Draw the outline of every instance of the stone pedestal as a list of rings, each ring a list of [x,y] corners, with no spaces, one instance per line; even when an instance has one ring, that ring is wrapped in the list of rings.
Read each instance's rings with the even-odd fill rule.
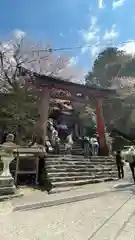
[[[16,188],[14,184],[14,179],[11,177],[4,177],[0,176],[0,196],[5,195],[15,194]]]
[[[11,174],[9,169],[9,165],[12,161],[14,158],[12,154],[7,154],[3,151],[0,152],[1,157],[1,161],[2,161],[4,166],[3,169],[3,170],[0,176],[0,196],[4,195],[13,194],[15,193],[16,188],[14,184],[14,180]]]

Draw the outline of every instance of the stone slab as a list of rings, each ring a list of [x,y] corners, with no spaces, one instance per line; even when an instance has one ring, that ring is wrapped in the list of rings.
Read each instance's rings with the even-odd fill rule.
[[[11,177],[6,177],[2,176],[2,178],[0,175],[0,188],[3,187],[7,187],[14,186],[14,179]]]
[[[10,200],[16,198],[23,197],[23,193],[15,192],[17,193],[5,195],[0,196],[0,203],[1,201]]]
[[[0,196],[5,195],[15,194],[16,188],[15,186],[9,186],[7,187],[3,186],[5,187],[0,187]]]
[[[83,200],[95,198],[95,197],[104,195],[114,191],[121,191],[119,190],[114,190],[113,187],[114,184],[110,183],[102,183],[97,186],[94,183],[93,186],[89,185],[88,184],[85,188],[84,186],[79,188],[73,189],[72,190],[60,193],[56,193],[47,195],[46,192],[42,192],[34,193],[19,200],[20,201],[17,200],[13,201],[13,206],[14,204],[13,210],[16,211],[24,211],[46,207],[50,207],[52,206],[70,203],[78,201],[83,201]]]

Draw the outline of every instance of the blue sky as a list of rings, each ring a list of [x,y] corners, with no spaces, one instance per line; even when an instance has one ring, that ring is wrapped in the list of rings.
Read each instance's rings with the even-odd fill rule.
[[[73,56],[73,63],[85,68],[90,69],[97,53],[103,48],[102,44],[114,44],[119,46],[121,42],[135,39],[135,32],[134,28],[135,24],[135,0],[48,0],[26,0],[1,0],[0,9],[0,19],[1,23],[0,34],[1,38],[9,37],[14,30],[18,29],[25,32],[29,38],[33,39],[33,41],[50,43],[54,48],[65,47],[83,46],[82,49],[61,52],[58,54]],[[135,52],[135,44],[132,42],[125,44],[120,46],[128,52]],[[91,45],[94,47],[88,48],[86,45]],[[96,48],[95,44],[99,44]]]

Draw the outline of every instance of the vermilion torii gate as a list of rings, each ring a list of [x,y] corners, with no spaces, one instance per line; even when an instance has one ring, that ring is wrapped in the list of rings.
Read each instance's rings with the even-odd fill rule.
[[[45,142],[45,139],[47,128],[48,113],[49,107],[49,102],[50,98],[55,98],[67,100],[71,101],[76,101],[86,103],[92,101],[94,101],[95,106],[96,110],[97,124],[97,128],[99,137],[100,149],[100,154],[103,155],[108,155],[108,150],[106,142],[104,120],[102,106],[102,101],[115,96],[116,92],[115,90],[111,90],[107,89],[92,87],[75,83],[64,81],[57,78],[52,77],[43,75],[35,74],[34,80],[34,84],[38,90],[39,94],[39,108],[40,118],[39,122],[41,134]]]

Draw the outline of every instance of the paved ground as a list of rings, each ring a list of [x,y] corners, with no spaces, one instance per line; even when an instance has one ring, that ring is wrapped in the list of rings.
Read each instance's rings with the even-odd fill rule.
[[[107,239],[129,240],[134,239],[135,235],[134,234],[135,230],[134,226],[135,220],[135,198],[129,190],[124,190],[123,192],[113,193],[108,194],[108,195],[93,199],[75,203],[48,208],[44,208],[39,210],[34,210],[26,212],[19,212],[11,213],[9,212],[5,215],[0,216],[0,239],[5,240],[51,240],[55,239],[62,240],[67,240],[71,239],[76,240],[94,239],[98,240]]]
[[[105,193],[109,192],[113,190],[118,190],[116,186],[124,183],[124,187],[131,182],[132,183],[131,175],[129,169],[128,165],[126,165],[125,168],[125,176],[124,180],[116,182],[115,181],[111,182],[105,182],[98,184],[89,184],[72,188],[68,188],[68,191],[57,192],[50,195],[49,196],[46,192],[42,192],[37,190],[33,191],[30,189],[24,189],[25,192],[24,197],[15,199],[12,201],[15,208],[23,210],[22,209],[22,207],[26,209],[26,208],[29,209],[36,208],[44,206],[52,206],[61,204],[67,202],[75,202],[84,199],[90,199],[94,197],[96,195],[100,196]],[[115,189],[113,185],[116,185]]]
[[[96,197],[95,198],[79,202],[46,208],[35,210],[19,212],[11,212],[12,207],[11,202],[0,203],[2,204],[0,212],[0,240],[58,240],[70,240],[68,239],[77,240],[104,240],[108,239],[113,240],[134,240],[135,238],[135,186],[128,185],[128,188],[124,182],[120,182],[119,185],[115,186],[119,191],[115,192],[111,192],[105,195]],[[129,175],[128,175],[125,181],[130,179]],[[117,185],[114,182],[113,185]]]
[[[62,204],[66,202],[74,202],[79,201],[83,199],[89,199],[95,197],[95,195],[101,195],[103,194],[111,191],[114,190],[114,184],[118,183],[116,180],[116,182],[112,182],[96,184],[89,184],[87,185],[74,188],[70,188],[68,191],[57,193],[49,194],[49,196],[46,192],[36,191],[31,191],[31,192],[27,190],[26,194],[24,188],[24,196],[20,198],[16,198],[12,200],[13,205],[16,210],[16,208],[23,209],[29,209],[36,208],[44,206],[52,206]]]

